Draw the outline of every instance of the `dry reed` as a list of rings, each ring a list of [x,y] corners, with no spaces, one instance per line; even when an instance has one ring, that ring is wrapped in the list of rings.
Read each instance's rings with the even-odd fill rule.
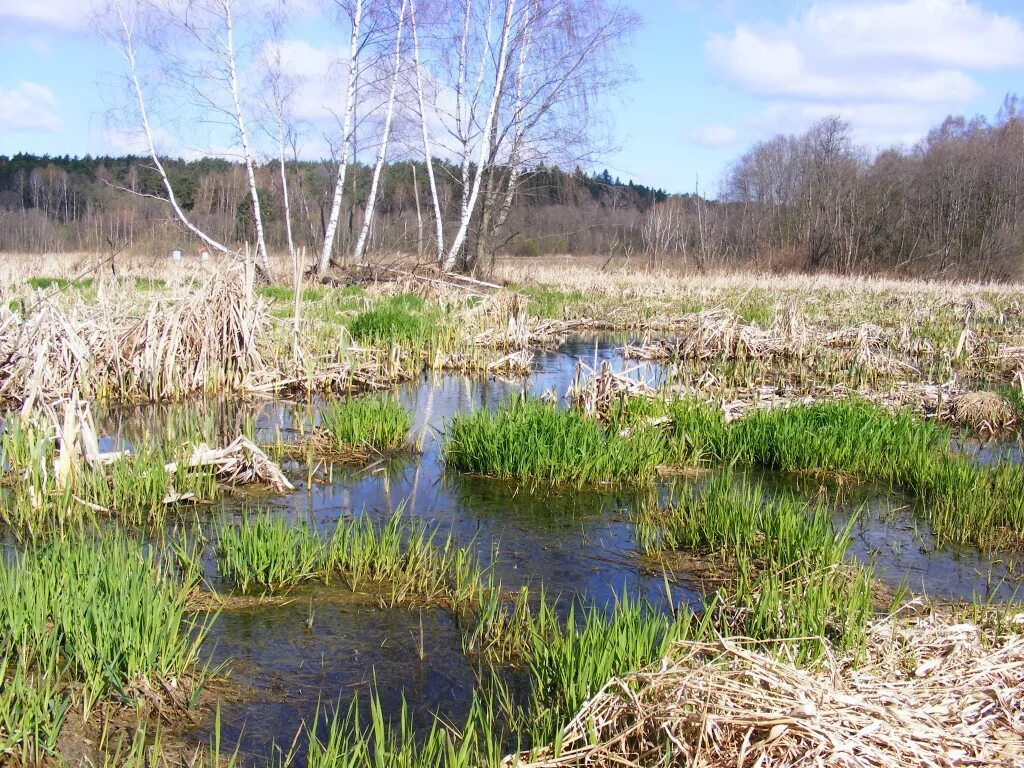
[[[735,638],[709,642],[681,642],[660,664],[621,679],[613,679],[586,703],[564,730],[558,755],[548,750],[507,757],[504,765],[537,768],[586,765],[639,766],[643,765],[702,766],[706,768],[794,768],[798,766],[842,766],[870,768],[945,767],[976,765],[1018,767],[1024,759],[1024,636],[1020,635],[1024,614],[1012,618],[1016,633],[1004,634],[998,625],[970,623],[949,612],[935,612],[908,619],[883,618],[868,628],[867,661],[857,666],[852,658],[828,659],[816,668],[797,668],[762,643]]]

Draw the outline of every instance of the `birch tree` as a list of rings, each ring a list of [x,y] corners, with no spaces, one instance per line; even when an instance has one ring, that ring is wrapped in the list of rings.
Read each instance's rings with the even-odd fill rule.
[[[265,60],[264,94],[273,124],[272,132],[277,143],[279,172],[281,185],[287,247],[290,258],[294,263],[297,258],[292,228],[292,219],[289,195],[286,159],[286,145],[291,143],[293,155],[297,155],[296,139],[293,126],[289,126],[290,101],[297,84],[294,79],[287,76],[282,58],[283,14],[280,9],[271,16],[270,24],[272,36],[266,51]]]
[[[402,65],[402,41],[406,10],[409,0],[402,0],[395,32],[395,48],[390,88],[386,104],[384,122],[370,188],[365,208],[361,232],[353,253],[355,263],[361,263],[364,253],[374,211],[381,173],[386,159],[389,140],[395,112],[395,102]]]
[[[213,141],[223,142],[238,152],[246,177],[256,241],[257,268],[265,277],[269,275],[269,260],[263,221],[263,211],[256,179],[256,156],[250,138],[248,114],[243,104],[243,90],[236,34],[235,0],[190,0],[186,4],[176,0],[112,0],[110,8],[120,30],[119,47],[128,67],[143,132],[147,135],[151,154],[155,154],[154,128],[149,119],[143,82],[139,76],[138,57],[141,43],[135,35],[133,25],[145,16],[151,33],[146,45],[152,61],[159,69],[162,87],[169,91],[176,112],[191,119],[180,119],[192,129],[178,138],[186,146],[197,138],[194,133],[199,125],[214,130]],[[169,122],[162,126],[165,131],[171,126]],[[212,238],[200,237],[209,244]],[[189,228],[198,236],[197,227]],[[182,218],[179,205],[176,215]]]
[[[476,261],[488,254],[494,229],[503,225],[525,168],[543,163],[570,165],[584,164],[603,149],[595,130],[602,125],[593,108],[631,76],[615,52],[639,23],[636,15],[621,6],[600,0],[529,0],[517,19],[513,47],[518,51],[518,66],[501,111],[491,139],[487,192],[482,202],[477,238]]]
[[[489,146],[485,138],[491,135],[497,116],[498,107],[502,94],[506,68],[512,19],[516,0],[506,0],[503,20],[497,54],[497,63],[492,94],[481,136],[476,168],[467,201],[463,208],[457,232],[441,265],[445,271],[451,271],[455,266],[457,258],[464,244],[469,229],[470,221],[480,190],[484,166],[488,159]]]
[[[363,0],[355,0],[350,9],[350,23],[351,27],[347,82],[342,123],[342,140],[334,191],[317,269],[318,276],[322,278],[330,266],[337,227],[340,214],[347,168],[354,130],[353,119],[356,104],[357,86],[359,71],[360,37],[360,27],[363,15]]]
[[[428,176],[429,187],[433,204],[435,228],[436,257],[439,262],[443,257],[444,249],[443,220],[440,201],[433,166],[433,160],[428,125],[428,114],[425,106],[424,91],[416,17],[415,0],[410,0],[410,20],[413,44],[415,77],[423,146],[423,153]],[[417,216],[419,217],[419,205],[417,196]]]
[[[441,262],[444,269],[469,268],[489,251],[492,232],[505,224],[516,190],[528,168],[543,163],[584,164],[599,148],[595,129],[601,125],[592,108],[629,77],[615,52],[638,23],[636,16],[621,5],[603,0],[506,0],[495,9],[493,0],[461,0],[461,27],[451,81],[455,100],[453,131],[461,162],[462,199],[457,230]],[[475,256],[468,257],[467,243],[474,221],[476,230]]]
[[[194,224],[181,207],[158,151],[150,120],[146,97],[141,78],[139,61],[141,44],[136,30],[144,11],[143,4],[135,0],[112,0],[106,10],[106,15],[112,22],[110,27],[101,27],[101,32],[124,61],[127,71],[126,75],[134,104],[134,120],[144,139],[153,168],[159,176],[166,195],[165,199],[182,225],[208,246],[219,252],[238,256],[237,252],[207,234]],[[127,190],[137,195],[149,196],[134,190]]]

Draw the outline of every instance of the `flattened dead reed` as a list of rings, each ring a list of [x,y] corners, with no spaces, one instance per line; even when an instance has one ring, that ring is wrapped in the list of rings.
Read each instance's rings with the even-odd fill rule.
[[[797,766],[839,766],[881,768],[985,766],[1019,766],[1024,758],[1024,635],[1002,633],[997,625],[970,623],[947,611],[908,619],[886,618],[869,627],[867,661],[856,668],[851,659],[829,659],[816,668],[798,668],[753,641],[733,638],[710,642],[679,642],[662,662],[635,674],[610,680],[564,729],[558,754],[549,749],[506,757],[503,765],[536,768],[585,765],[791,768]],[[1024,625],[1024,614],[1010,620]]]
[[[912,364],[896,356],[901,354],[911,358],[928,355],[934,352],[930,345],[924,344],[904,333],[889,332],[877,325],[869,323],[836,329],[831,329],[811,323],[791,304],[786,312],[777,316],[767,327],[742,321],[740,317],[728,309],[718,308],[684,315],[673,320],[670,326],[678,335],[649,343],[627,346],[623,353],[629,358],[650,361],[679,360],[725,360],[738,359],[761,360],[774,359],[803,360],[825,350],[839,350],[853,363],[891,373],[916,371]]]

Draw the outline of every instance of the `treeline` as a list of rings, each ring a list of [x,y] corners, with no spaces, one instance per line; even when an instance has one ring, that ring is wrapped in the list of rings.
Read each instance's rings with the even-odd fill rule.
[[[741,267],[780,271],[831,271],[849,274],[880,273],[912,276],[1006,280],[1024,278],[1024,111],[1017,97],[1010,96],[993,119],[949,117],[914,146],[873,154],[853,141],[850,125],[836,117],[823,119],[799,136],[782,135],[757,143],[729,168],[716,201],[693,195],[675,195],[611,176],[540,166],[521,173],[507,215],[486,237],[488,255],[600,254],[626,256],[639,263],[680,264],[699,269]],[[19,154],[0,158],[0,250],[41,252],[74,250],[165,249],[189,242],[166,202],[162,182],[146,157],[56,158]],[[164,164],[179,202],[198,227],[235,248],[254,241],[251,198],[243,164],[208,158],[194,161],[168,160]],[[428,254],[433,246],[425,164],[395,161],[384,166],[368,250]],[[287,165],[294,239],[313,254],[322,246],[337,167],[325,162],[295,162]],[[350,165],[335,251],[346,254],[358,232],[372,176],[369,165]],[[267,241],[277,251],[286,249],[280,168],[271,163],[256,169]],[[447,227],[456,225],[464,175],[454,163],[432,160]],[[473,216],[469,243],[478,241],[479,215]]]
[[[166,202],[162,180],[146,157],[55,157],[20,154],[0,157],[0,252],[108,251],[122,248],[166,250],[192,242]],[[551,253],[603,253],[621,249],[638,236],[637,224],[655,205],[668,201],[667,192],[612,177],[608,172],[588,174],[540,166],[522,175],[511,211],[492,250],[530,256]],[[238,248],[254,241],[252,206],[244,165],[221,159],[205,158],[191,161],[165,159],[163,163],[180,205],[198,227],[218,240]],[[369,249],[379,252],[415,252],[431,246],[425,165],[413,162],[395,162],[384,166]],[[320,248],[329,215],[336,167],[326,162],[300,162],[287,164],[293,238],[310,253]],[[371,182],[372,167],[354,163],[349,169],[342,221],[336,236],[336,250],[345,254],[358,233]],[[283,252],[286,243],[281,176],[276,163],[256,169],[267,240],[272,248]],[[461,194],[460,167],[434,159],[434,170],[442,199],[457,202]],[[457,213],[458,204],[443,206]]]
[[[1016,96],[1008,96],[994,119],[949,117],[911,149],[889,149],[874,156],[853,142],[849,124],[835,117],[823,119],[800,136],[779,136],[755,145],[734,164],[724,181],[720,204],[705,229],[705,252],[726,263],[740,259],[784,269],[827,270],[845,273],[888,273],[965,278],[1008,279],[1024,277],[1024,105]],[[701,229],[694,223],[689,236],[701,243]]]

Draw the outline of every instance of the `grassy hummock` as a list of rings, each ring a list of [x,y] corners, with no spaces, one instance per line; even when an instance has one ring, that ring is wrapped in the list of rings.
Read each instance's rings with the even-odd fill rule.
[[[185,706],[204,681],[199,662],[199,648],[210,624],[187,616],[189,597],[197,583],[181,579],[159,565],[151,552],[122,535],[76,533],[49,543],[32,546],[14,561],[0,565],[0,701],[0,741],[5,753],[19,755],[25,762],[34,762],[54,749],[66,712],[72,707],[87,719],[98,704],[113,697],[131,700],[136,692],[146,696],[172,690],[181,698],[167,703]]]
[[[728,424],[717,405],[686,398],[673,401],[627,399],[620,402],[603,422],[572,409],[560,410],[538,400],[511,403],[493,412],[483,410],[455,418],[450,424],[445,461],[455,470],[496,477],[579,484],[618,481],[651,481],[661,468],[757,466],[779,471],[824,473],[909,490],[917,496],[922,510],[940,540],[991,546],[1020,544],[1024,527],[1024,495],[1015,490],[1024,487],[1024,470],[1011,462],[985,466],[951,448],[952,434],[947,427],[906,412],[892,413],[873,404],[855,399],[758,411]]]
[[[436,531],[407,520],[400,509],[380,526],[367,516],[340,521],[329,537],[305,527],[297,527],[282,517],[261,513],[234,526],[226,525],[221,530],[215,554],[219,572],[245,593],[256,591],[270,592],[313,580],[328,582],[334,576],[345,578],[353,590],[366,582],[390,587],[390,603],[399,603],[415,598],[461,610],[479,599],[482,591],[492,588],[485,579],[477,558],[470,548],[457,546],[451,536],[439,541]]]
[[[519,478],[556,482],[586,483],[646,479],[652,477],[665,456],[665,439],[657,429],[640,429],[627,436],[621,436],[605,425],[571,410],[560,410],[537,400],[528,400],[522,403],[512,403],[494,412],[483,410],[457,417],[451,422],[445,447],[446,463],[456,470],[501,478]]]
[[[379,346],[394,344],[409,348],[424,348],[436,340],[442,329],[441,317],[437,309],[429,307],[416,295],[400,294],[378,302],[372,307],[356,315],[348,325],[348,330],[356,341],[366,345]]]
[[[331,403],[322,410],[320,418],[321,427],[335,449],[340,452],[351,451],[384,453],[401,451],[408,446],[408,434],[412,424],[412,418],[409,412],[393,399],[385,397],[362,397]]]

